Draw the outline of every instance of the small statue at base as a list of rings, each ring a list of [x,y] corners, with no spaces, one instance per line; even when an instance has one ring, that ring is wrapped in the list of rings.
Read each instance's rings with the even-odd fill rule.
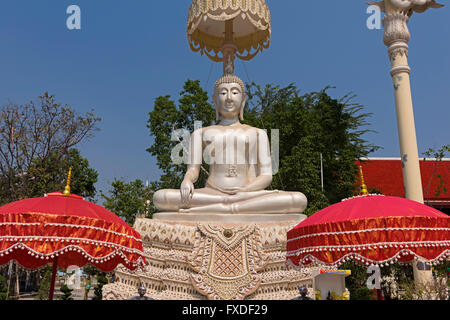
[[[299,289],[300,296],[292,299],[293,300],[313,300],[313,299],[307,296],[308,292],[307,287],[304,285],[302,285]]]
[[[146,292],[146,287],[144,285],[140,285],[138,289],[138,292],[139,296],[136,296],[129,299],[130,300],[156,300],[145,296]]]

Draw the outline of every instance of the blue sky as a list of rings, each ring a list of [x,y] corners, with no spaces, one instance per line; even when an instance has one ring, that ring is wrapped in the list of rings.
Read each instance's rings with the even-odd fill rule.
[[[92,0],[1,0],[0,7],[0,105],[12,101],[22,105],[46,91],[55,95],[58,102],[69,105],[79,113],[84,113],[92,109],[102,120],[99,131],[93,139],[78,146],[82,153],[99,173],[97,188],[106,191],[114,178],[153,180],[160,176],[154,160],[145,150],[152,142],[146,124],[156,96],[170,94],[176,101],[185,79],[198,79],[210,91],[215,80],[221,74],[221,64],[214,64],[204,56],[190,51],[186,37],[187,12],[191,0],[169,1],[136,0],[120,1]],[[377,130],[378,134],[367,134],[366,139],[384,148],[370,156],[383,157],[399,157],[398,137],[394,99],[387,51],[382,41],[383,30],[369,30],[366,26],[367,15],[365,1],[359,0],[336,1],[332,0],[267,0],[272,16],[272,39],[270,48],[245,65],[248,76],[239,60],[236,65],[236,73],[245,81],[251,80],[263,85],[269,83],[284,85],[294,82],[303,93],[320,90],[328,85],[335,86],[329,93],[336,98],[352,92],[358,95],[354,101],[365,105],[365,111],[373,113],[370,129]],[[439,147],[450,142],[450,106],[448,94],[450,90],[450,12],[447,6],[441,9],[413,15],[409,25],[411,35],[409,61],[412,70],[411,79],[419,154],[430,147]],[[81,30],[68,30],[66,26],[67,6],[77,4],[81,9]]]

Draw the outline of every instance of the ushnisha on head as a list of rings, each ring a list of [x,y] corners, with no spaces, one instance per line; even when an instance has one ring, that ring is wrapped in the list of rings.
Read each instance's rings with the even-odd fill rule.
[[[246,101],[245,87],[244,83],[240,78],[233,74],[226,74],[217,80],[214,86],[213,101],[215,105],[216,113],[216,121],[218,122],[222,117],[233,116],[236,112],[242,122],[244,119],[243,114]],[[227,108],[227,106],[231,106],[232,104],[235,108]]]

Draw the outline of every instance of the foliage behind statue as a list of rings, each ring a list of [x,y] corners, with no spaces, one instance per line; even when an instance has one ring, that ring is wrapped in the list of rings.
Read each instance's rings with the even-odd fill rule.
[[[306,214],[310,215],[318,210],[352,195],[355,191],[355,184],[357,177],[357,168],[354,161],[379,148],[364,140],[363,135],[371,130],[364,128],[368,124],[367,119],[371,115],[363,112],[363,105],[351,103],[353,96],[345,96],[340,99],[333,99],[328,95],[329,87],[321,91],[301,95],[293,84],[283,88],[269,84],[263,88],[253,83],[247,86],[248,98],[244,123],[256,127],[267,130],[270,137],[270,129],[279,129],[280,133],[279,162],[280,168],[269,189],[290,190],[302,190],[309,202]],[[203,121],[203,127],[211,125],[215,118],[215,109],[208,101],[208,93],[201,88],[199,81],[187,80],[181,92],[178,107],[169,95],[156,98],[153,111],[149,113],[148,127],[155,142],[146,150],[157,157],[157,163],[162,172],[160,180],[151,184],[152,190],[179,188],[186,170],[186,164],[173,164],[170,158],[172,148],[180,142],[171,141],[172,130],[184,128],[193,133],[194,121]],[[321,187],[320,162],[320,152],[323,156],[324,182],[324,192]],[[203,170],[195,186],[199,187],[204,186],[207,176]],[[205,162],[203,166],[208,170],[208,166]]]

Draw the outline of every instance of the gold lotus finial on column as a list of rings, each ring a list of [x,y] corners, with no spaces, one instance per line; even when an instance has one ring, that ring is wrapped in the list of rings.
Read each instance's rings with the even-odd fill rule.
[[[364,181],[362,166],[359,166],[360,171],[361,185],[361,194],[363,195],[367,195],[369,194],[367,188],[367,187]]]
[[[67,180],[64,192],[62,193],[65,195],[70,195],[70,190],[71,174],[72,169],[70,166],[67,178]]]

